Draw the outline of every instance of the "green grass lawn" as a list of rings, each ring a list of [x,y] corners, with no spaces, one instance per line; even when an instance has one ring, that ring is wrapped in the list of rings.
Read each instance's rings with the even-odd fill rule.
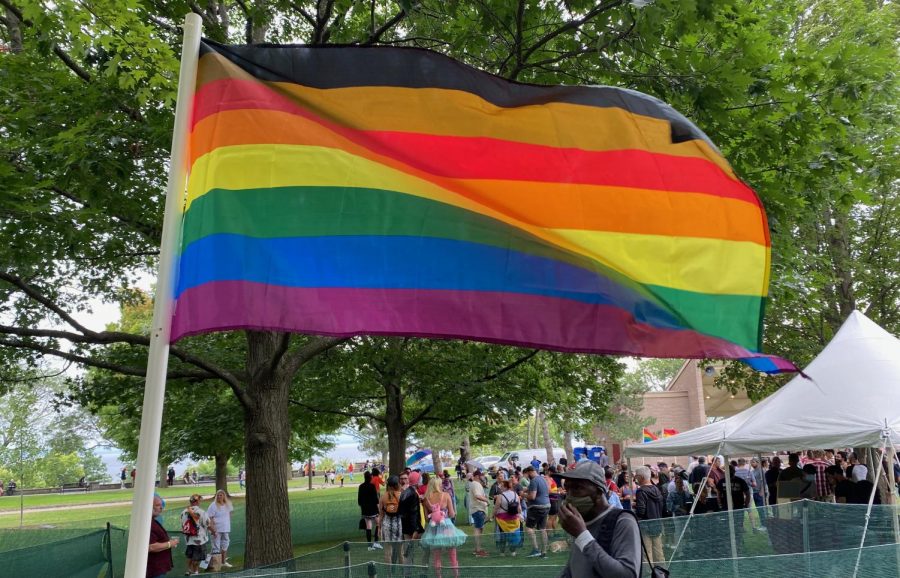
[[[133,489],[115,490],[103,490],[88,492],[80,492],[28,495],[24,496],[24,509],[111,503],[131,500],[133,495]],[[211,482],[195,486],[185,486],[179,485],[167,488],[158,488],[157,492],[165,498],[187,497],[194,493],[199,493],[204,496],[214,494],[214,486]],[[0,512],[20,510],[20,495],[0,497]],[[305,489],[308,485],[308,479],[304,478],[295,478],[288,482],[288,489]],[[227,484],[229,493],[238,493],[244,491],[239,489],[239,484],[236,482]],[[324,482],[324,477],[318,476],[313,479],[313,489],[320,489]]]
[[[107,520],[119,525],[130,516],[131,505],[103,505],[121,502],[131,502],[133,495],[133,489],[109,490],[80,493],[25,495],[20,503],[20,496],[0,496],[0,528],[11,528],[20,526],[19,505],[25,506],[24,521],[24,526],[57,525],[71,525],[82,521],[86,527],[104,527]],[[211,500],[215,490],[211,483],[197,486],[176,486],[168,488],[160,488],[156,491],[166,500],[168,509],[179,508],[187,503],[187,498],[195,492]],[[291,501],[299,500],[314,504],[331,500],[337,495],[355,494],[357,487],[334,488],[330,487],[322,489],[324,477],[315,477],[313,492],[289,492]],[[307,489],[308,479],[292,479],[288,483],[288,489]],[[232,494],[241,492],[237,483],[229,483],[228,491]],[[243,497],[234,497],[235,504],[243,504]]]

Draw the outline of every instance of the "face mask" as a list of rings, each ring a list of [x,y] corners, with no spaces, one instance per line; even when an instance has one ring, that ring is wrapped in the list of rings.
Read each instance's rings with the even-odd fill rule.
[[[584,518],[595,508],[595,501],[593,497],[587,496],[581,497],[568,495],[566,498],[565,503],[575,508]]]

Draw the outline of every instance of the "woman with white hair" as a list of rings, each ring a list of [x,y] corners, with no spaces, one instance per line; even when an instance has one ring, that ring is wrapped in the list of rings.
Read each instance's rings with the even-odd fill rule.
[[[218,490],[215,495],[215,499],[210,505],[207,511],[207,516],[214,521],[214,526],[216,530],[212,537],[212,554],[221,553],[222,566],[229,568],[233,567],[227,560],[227,550],[230,544],[231,513],[233,510],[233,505],[224,490]]]

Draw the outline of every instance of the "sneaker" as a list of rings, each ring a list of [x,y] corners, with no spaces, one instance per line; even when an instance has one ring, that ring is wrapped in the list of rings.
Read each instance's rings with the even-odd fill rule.
[[[526,557],[531,558],[538,558],[542,557],[542,553],[539,550],[535,549]]]
[[[515,557],[517,556],[517,551],[512,551],[510,555],[510,556]]]
[[[231,568],[233,567],[228,561],[222,563],[222,566],[227,568]]]
[[[484,551],[485,550],[475,551],[475,556],[480,558],[484,558],[489,556],[488,552]]]
[[[375,542],[372,547],[375,549],[382,550],[383,548],[383,546],[379,543]]]
[[[371,552],[371,551],[375,551],[377,549],[372,546],[368,547],[367,550]]]

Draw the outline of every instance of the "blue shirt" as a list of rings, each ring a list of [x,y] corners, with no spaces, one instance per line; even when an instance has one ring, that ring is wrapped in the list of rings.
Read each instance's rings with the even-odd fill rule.
[[[530,464],[536,469],[534,470],[540,471],[541,464],[540,460],[536,459],[535,459],[530,462]]]
[[[619,509],[623,509],[622,503],[618,496],[615,492],[610,492],[608,496],[608,502],[610,506]]]
[[[528,500],[528,506],[534,505],[538,506],[543,505],[549,506],[549,489],[545,479],[541,476],[536,476],[534,479],[530,480],[527,490],[528,493],[535,492],[535,498]]]

